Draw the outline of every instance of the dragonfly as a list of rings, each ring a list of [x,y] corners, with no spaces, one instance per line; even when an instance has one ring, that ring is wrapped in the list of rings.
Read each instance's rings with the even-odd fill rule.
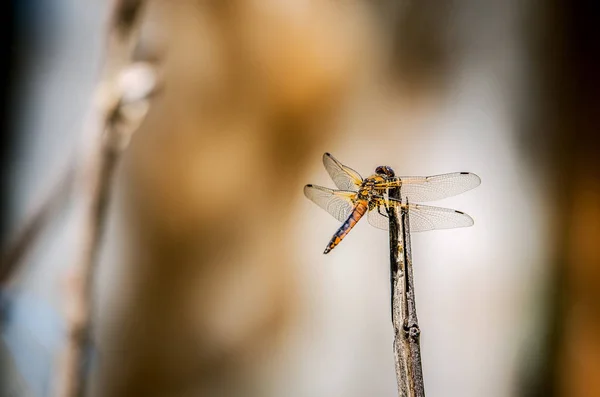
[[[457,172],[424,177],[415,176],[405,177],[397,177],[390,166],[377,166],[373,175],[363,179],[358,172],[336,160],[330,153],[324,153],[323,158],[324,166],[337,188],[335,189],[309,184],[304,187],[305,196],[342,223],[325,248],[324,254],[328,253],[336,247],[365,215],[372,226],[386,231],[389,227],[388,209],[393,206],[408,210],[410,232],[420,232],[439,229],[446,229],[472,226],[475,222],[470,216],[461,211],[447,208],[434,207],[415,203],[433,201],[457,195],[477,187],[482,182],[478,175],[470,172]],[[388,191],[392,188],[400,188],[400,199],[389,197]]]

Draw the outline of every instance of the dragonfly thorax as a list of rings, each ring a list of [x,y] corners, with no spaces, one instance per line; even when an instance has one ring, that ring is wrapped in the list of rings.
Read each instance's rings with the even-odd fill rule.
[[[374,194],[377,194],[376,186],[381,183],[385,181],[385,178],[383,178],[379,175],[375,174],[370,177],[366,178],[362,183],[357,193],[357,198],[363,200],[371,200]]]
[[[371,186],[364,186],[360,188],[357,194],[357,198],[358,198],[362,200],[369,200],[373,191],[373,187]]]

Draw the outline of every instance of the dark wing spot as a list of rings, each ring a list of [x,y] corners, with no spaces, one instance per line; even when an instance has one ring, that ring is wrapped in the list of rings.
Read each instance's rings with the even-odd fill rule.
[[[469,172],[468,172],[460,172],[460,174],[465,174],[463,175],[470,174]]]
[[[461,214],[465,214],[465,213],[461,211],[455,210],[455,212]]]
[[[313,185],[311,184],[307,184],[306,187],[313,187]]]
[[[331,157],[331,154],[329,152],[325,152],[324,156],[325,155],[329,157]]]

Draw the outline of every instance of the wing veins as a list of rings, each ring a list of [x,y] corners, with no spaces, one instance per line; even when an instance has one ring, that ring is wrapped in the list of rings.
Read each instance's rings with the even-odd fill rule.
[[[440,207],[435,207],[417,204],[406,204],[396,199],[390,198],[385,199],[381,198],[384,202],[379,203],[369,211],[368,218],[370,224],[380,229],[389,230],[389,218],[378,211],[385,205],[391,205],[400,206],[409,210],[409,219],[411,232],[416,232],[472,226],[474,222],[470,216],[462,212],[452,209]]]
[[[359,173],[351,168],[344,165],[337,160],[329,153],[325,153],[323,156],[323,163],[329,175],[338,189],[346,191],[357,191],[362,182],[362,178]]]
[[[336,219],[341,222],[345,221],[352,212],[354,203],[353,201],[356,194],[355,192],[342,190],[336,190],[316,185],[306,185],[304,188],[304,192],[305,196],[326,211]]]
[[[464,172],[457,172],[424,177],[416,177],[412,176],[404,177],[397,177],[390,181],[384,182],[376,186],[379,191],[391,187],[400,187],[401,194],[402,198],[406,198],[411,202],[426,202],[439,200],[460,194],[479,186],[481,182],[480,178],[476,174]]]

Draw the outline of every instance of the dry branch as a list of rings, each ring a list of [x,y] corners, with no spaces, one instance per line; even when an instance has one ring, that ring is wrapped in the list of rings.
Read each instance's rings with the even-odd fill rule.
[[[406,207],[391,206],[388,210],[390,238],[390,266],[392,305],[392,322],[394,330],[394,350],[399,397],[424,397],[424,389],[419,341],[420,335],[416,311],[410,241],[409,213]],[[388,190],[390,198],[401,200],[400,189],[396,188]]]
[[[126,90],[132,87],[123,87],[122,75],[132,66],[132,56],[137,44],[141,10],[144,2],[140,0],[120,0],[113,3],[113,16],[108,31],[108,40],[105,63],[90,117],[86,124],[90,148],[83,158],[80,167],[78,199],[82,200],[84,207],[82,218],[81,242],[79,247],[76,282],[72,282],[68,300],[69,308],[66,315],[67,333],[66,347],[61,359],[60,372],[56,392],[59,397],[76,397],[84,395],[86,389],[91,349],[92,290],[108,202],[110,195],[111,181],[119,158],[131,134],[145,115],[145,111],[132,113],[139,119],[131,120],[131,112],[126,108],[133,106],[147,110],[147,102],[144,97],[132,105],[126,98],[137,97]]]

